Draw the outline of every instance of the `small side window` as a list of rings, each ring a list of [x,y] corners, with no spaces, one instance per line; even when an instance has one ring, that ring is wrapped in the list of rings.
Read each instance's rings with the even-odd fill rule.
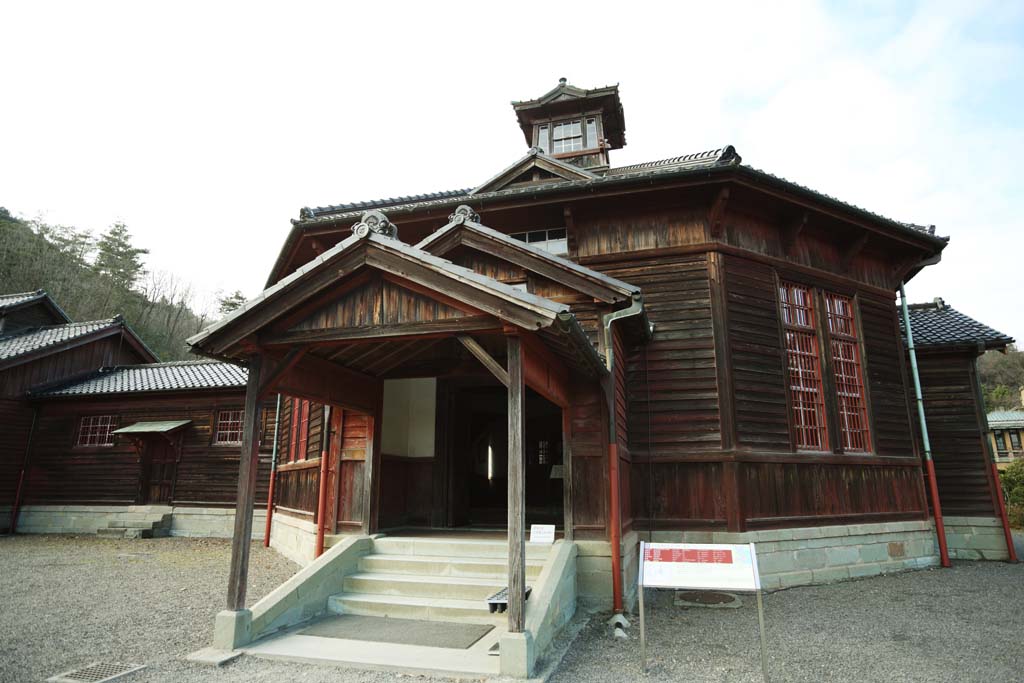
[[[113,415],[98,415],[96,416],[86,416],[81,418],[76,442],[76,446],[83,447],[108,447],[114,445],[114,436],[113,432],[117,425],[117,418]]]
[[[220,445],[234,445],[242,443],[242,410],[220,410],[218,413],[214,443]]]

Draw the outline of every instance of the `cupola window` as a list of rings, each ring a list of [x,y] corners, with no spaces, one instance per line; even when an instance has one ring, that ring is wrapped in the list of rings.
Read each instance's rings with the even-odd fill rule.
[[[546,124],[537,126],[537,133],[536,146],[546,153],[562,154],[595,148],[599,147],[597,119],[593,117],[559,122],[550,125]]]

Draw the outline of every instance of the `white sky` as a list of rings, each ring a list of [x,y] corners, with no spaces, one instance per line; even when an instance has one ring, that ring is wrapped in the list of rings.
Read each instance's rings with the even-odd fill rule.
[[[552,4],[503,3],[501,12],[484,3],[193,3],[31,2],[0,5],[0,204],[19,215],[101,231],[116,219],[126,221],[138,245],[149,249],[148,268],[173,271],[196,285],[208,306],[216,289],[258,294],[299,207],[475,186],[522,155],[526,148],[508,101],[536,97],[553,87],[561,75],[583,88],[620,82],[629,145],[612,155],[615,166],[735,144],[744,162],[894,218],[938,226],[952,240],[940,265],[929,268],[908,286],[914,302],[939,296],[968,314],[1024,341],[1024,296],[1019,294],[1024,235],[1018,228],[1024,205],[1024,3],[992,3],[858,3],[857,8],[817,3],[616,3],[587,2],[567,12]]]

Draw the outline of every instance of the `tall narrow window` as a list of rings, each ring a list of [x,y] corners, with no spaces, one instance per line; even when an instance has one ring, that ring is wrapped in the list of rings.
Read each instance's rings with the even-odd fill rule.
[[[113,431],[116,427],[117,420],[115,415],[99,415],[82,417],[80,423],[76,445],[81,447],[102,446],[114,446],[114,438]]]
[[[215,443],[221,445],[233,445],[242,443],[242,410],[222,410],[218,412],[215,436]]]
[[[597,129],[596,118],[588,118],[586,121],[586,144],[587,148],[594,148],[598,147]]]
[[[820,451],[827,449],[827,423],[823,395],[821,364],[819,358],[812,292],[808,287],[790,283],[781,283],[779,291],[788,362],[788,373],[791,401],[791,411],[797,449]]]
[[[852,301],[849,297],[827,292],[824,295],[831,348],[840,432],[844,451],[865,452],[870,450],[868,422],[858,336]]]
[[[546,125],[542,125],[537,128],[537,137],[536,146],[543,152],[547,154],[550,146],[548,140],[549,134],[549,127]]]

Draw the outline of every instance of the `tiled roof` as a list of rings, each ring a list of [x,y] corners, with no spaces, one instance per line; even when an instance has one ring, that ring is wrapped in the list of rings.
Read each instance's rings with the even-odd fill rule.
[[[0,361],[4,361],[67,342],[103,329],[123,325],[119,317],[109,319],[96,321],[61,324],[23,330],[8,336],[0,337]]]
[[[990,428],[1024,427],[1024,411],[1018,410],[1010,411],[994,411],[987,414],[987,421]]]
[[[915,346],[952,346],[984,344],[985,348],[999,348],[1014,342],[1013,338],[989,327],[952,308],[941,299],[937,299],[933,302],[926,304],[913,304],[909,306],[909,314]],[[900,314],[901,330],[905,337],[905,327]]]
[[[103,368],[84,379],[39,392],[38,396],[70,396],[198,389],[244,389],[247,381],[247,369],[232,364],[209,360],[196,360]]]
[[[47,296],[44,290],[37,290],[33,292],[28,292],[8,294],[0,294],[0,312],[6,309],[26,303],[35,300],[42,299]]]

